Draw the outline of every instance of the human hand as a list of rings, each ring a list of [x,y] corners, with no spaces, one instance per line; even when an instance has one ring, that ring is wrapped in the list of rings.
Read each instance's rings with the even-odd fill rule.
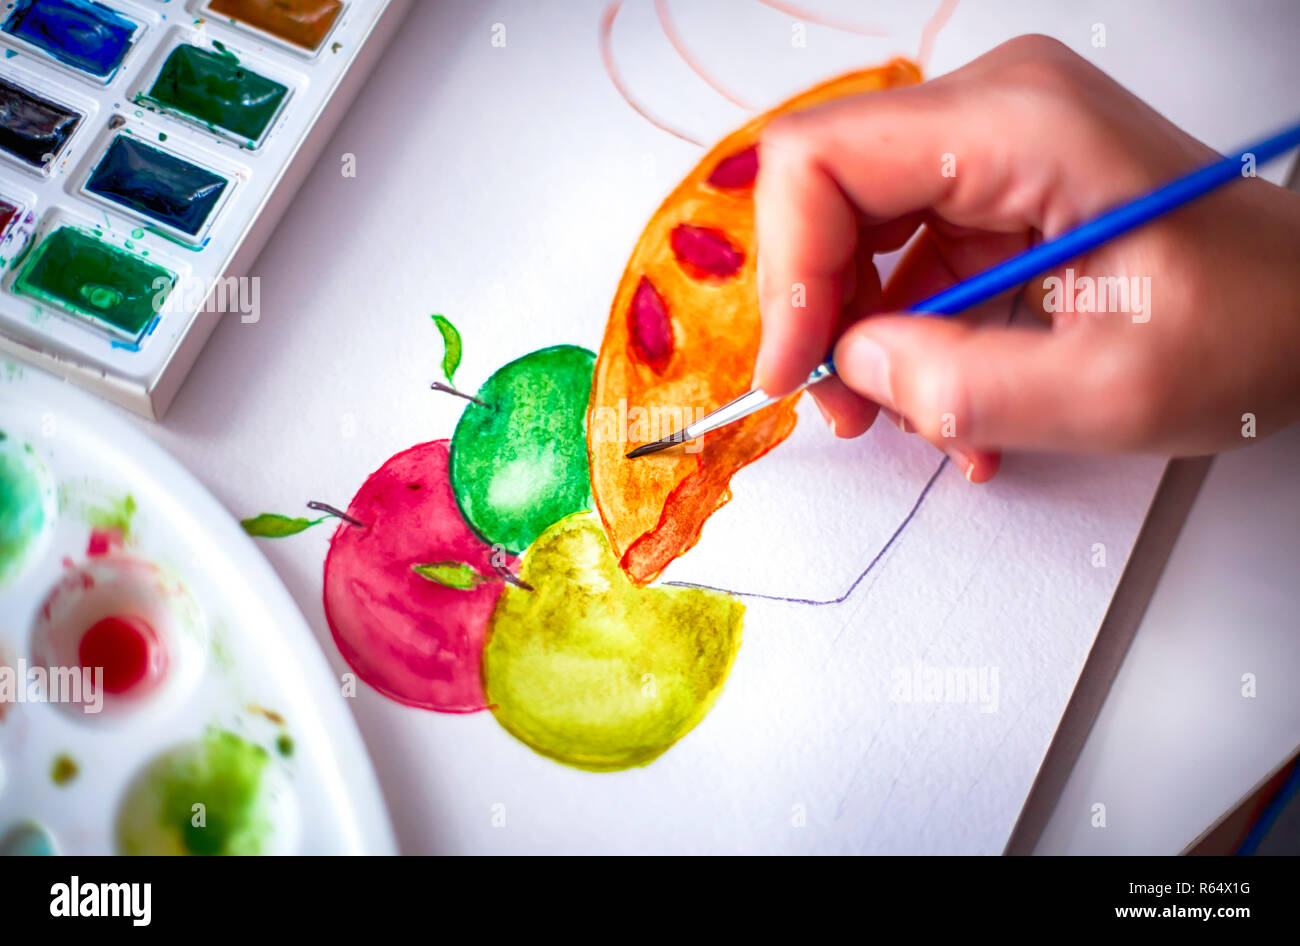
[[[1233,184],[1030,283],[1019,296],[1050,321],[1051,330],[1005,325],[1007,296],[953,319],[891,314],[1217,157],[1065,46],[1044,37],[1026,36],[1008,42],[958,70],[923,85],[847,99],[776,119],[764,132],[755,200],[759,295],[764,327],[754,382],[771,394],[794,389],[834,344],[838,376],[809,389],[838,436],[855,437],[870,427],[879,409],[944,450],[973,482],[995,475],[1003,448],[1199,454],[1241,445],[1248,414],[1262,436],[1300,418],[1300,196],[1255,177]],[[884,287],[872,256],[897,249],[916,239]],[[1100,289],[1093,302],[1112,311],[1081,311],[1087,300],[1063,292],[1067,282]],[[1105,302],[1112,279],[1135,290],[1120,312]]]

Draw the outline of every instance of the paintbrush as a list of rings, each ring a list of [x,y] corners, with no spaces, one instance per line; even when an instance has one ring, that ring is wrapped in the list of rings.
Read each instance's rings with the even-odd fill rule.
[[[1300,145],[1300,123],[1230,156],[1224,157],[1113,209],[1046,242],[1037,245],[993,267],[960,282],[912,306],[910,315],[952,316],[991,299],[1136,228],[1201,197],[1238,178],[1249,176],[1255,167]],[[628,459],[642,457],[695,439],[745,417],[790,395],[772,396],[756,388],[664,439],[635,448],[626,455]],[[795,391],[802,390],[836,374],[830,354]]]

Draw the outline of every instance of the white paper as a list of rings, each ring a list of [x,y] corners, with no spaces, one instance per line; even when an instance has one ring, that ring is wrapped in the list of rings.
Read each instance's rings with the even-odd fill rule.
[[[833,608],[750,601],[739,657],[716,708],[683,741],[647,768],[603,776],[569,769],[534,754],[484,713],[460,718],[400,707],[361,685],[353,706],[375,759],[403,849],[410,852],[646,851],[1000,852],[1006,841],[1101,622],[1164,465],[1160,459],[1011,455],[994,483],[974,488],[948,465],[913,518],[852,597]],[[464,403],[428,391],[442,353],[429,313],[442,312],[464,332],[465,356],[456,381],[472,388],[509,360],[552,343],[598,347],[620,273],[645,222],[702,150],[660,131],[624,104],[603,72],[596,36],[603,2],[461,2],[419,3],[252,272],[262,278],[260,322],[224,321],[157,434],[240,517],[268,510],[299,515],[310,498],[344,506],[371,471],[404,447],[451,435]],[[733,480],[735,499],[708,522],[701,542],[664,577],[809,598],[834,597],[851,583],[911,509],[941,458],[924,444],[883,425],[855,443],[834,442],[808,405],[793,438]],[[939,37],[930,72],[945,72],[1011,36],[1033,30],[1055,33],[1214,145],[1226,148],[1276,123],[1220,78],[1195,69],[1173,73],[1214,29],[1202,7],[1096,2],[1085,16],[1069,4],[967,2]],[[889,39],[870,38],[808,25],[806,47],[791,46],[792,17],[750,0],[691,3],[669,3],[682,37],[720,83],[761,107],[842,70],[916,52],[922,24],[938,3],[892,4]],[[615,24],[612,46],[629,85],[651,111],[703,141],[715,140],[748,117],[687,70],[663,34],[650,0],[627,0]],[[345,673],[319,604],[328,531],[319,530],[261,545],[307,615],[335,669]],[[995,704],[899,701],[900,674],[981,668]],[[802,5],[868,24],[883,5],[804,1]],[[1105,21],[1111,45],[1090,48],[1090,27]],[[345,155],[356,155],[356,179],[339,173]],[[505,24],[506,46],[492,45],[494,24]]]

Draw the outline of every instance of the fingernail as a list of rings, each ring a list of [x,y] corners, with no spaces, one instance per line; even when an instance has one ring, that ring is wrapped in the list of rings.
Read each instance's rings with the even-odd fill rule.
[[[976,465],[974,458],[970,455],[959,449],[955,448],[950,448],[945,451],[947,455],[962,472],[966,479],[973,483],[973,476],[975,471]]]
[[[914,432],[908,425],[906,419],[899,414],[889,408],[881,407],[881,413],[895,425],[901,432],[906,433]]]
[[[882,404],[893,404],[890,388],[888,361],[886,353],[882,347],[868,336],[861,334],[851,334],[841,345],[835,354],[837,369],[850,385],[860,393]]]
[[[834,416],[814,397],[813,400],[830,429],[833,435],[837,435],[836,430],[836,424]]]

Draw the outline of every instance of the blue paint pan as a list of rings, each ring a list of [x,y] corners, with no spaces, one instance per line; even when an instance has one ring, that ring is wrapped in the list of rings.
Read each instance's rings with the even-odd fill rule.
[[[20,0],[1,28],[8,34],[38,48],[59,62],[104,82],[109,81],[118,70],[142,28],[139,23],[94,0]]]
[[[89,176],[84,188],[88,192],[138,214],[148,221],[192,239],[198,237],[209,223],[231,184],[227,178],[176,155],[126,134],[119,134],[112,142]]]

